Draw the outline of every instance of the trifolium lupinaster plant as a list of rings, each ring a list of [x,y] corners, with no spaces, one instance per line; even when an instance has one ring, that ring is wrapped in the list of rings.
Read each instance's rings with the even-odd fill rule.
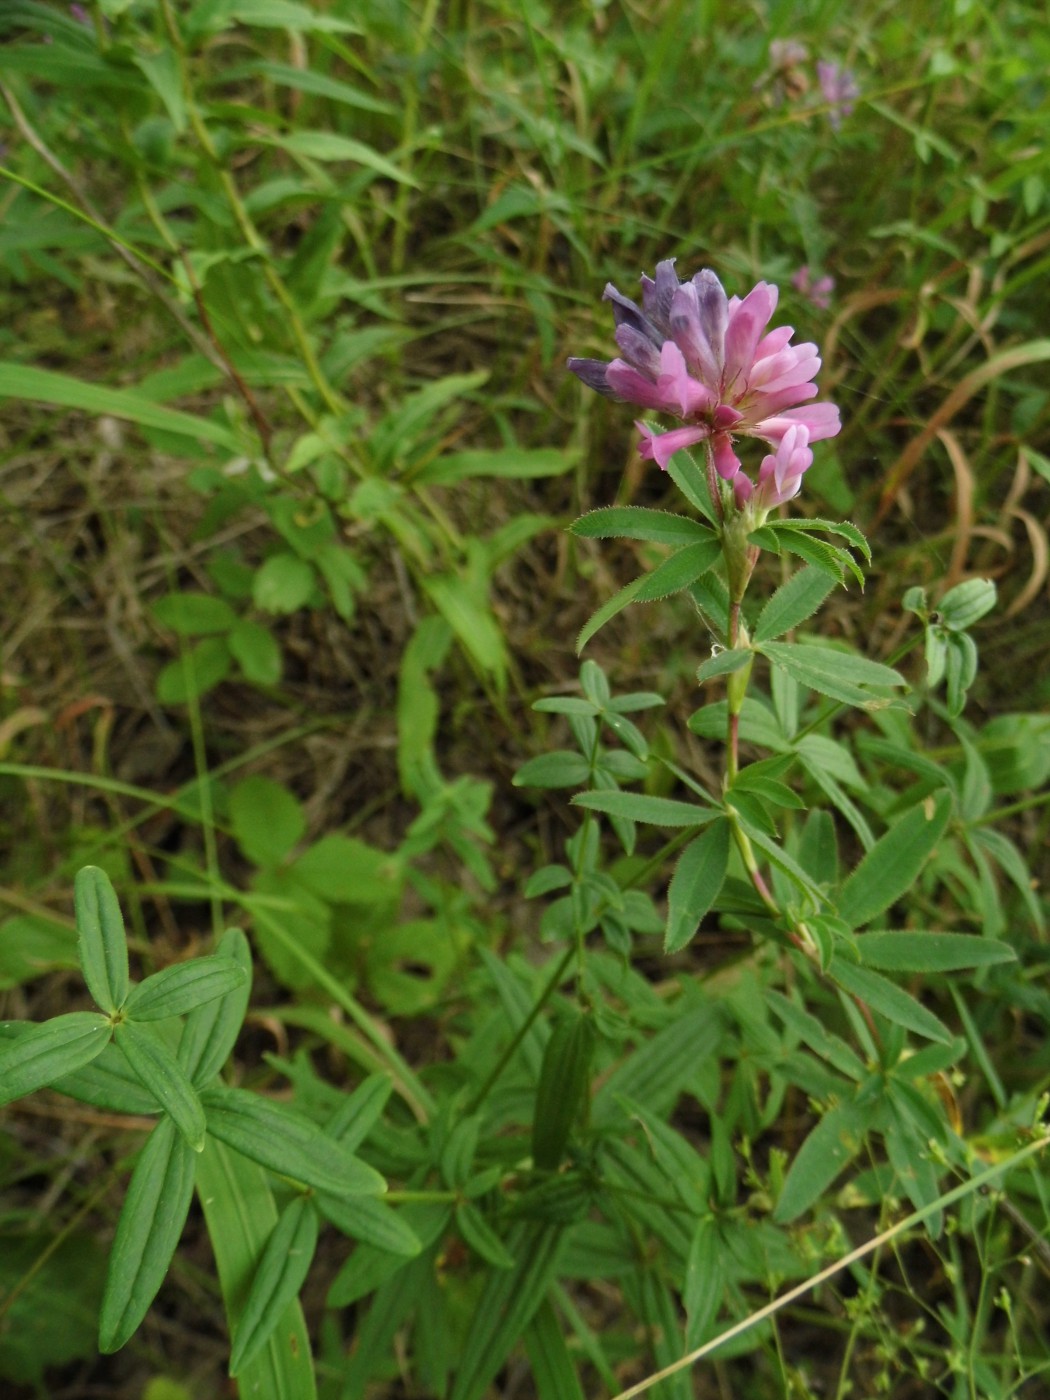
[[[579,647],[624,606],[684,592],[690,595],[710,639],[710,654],[696,673],[703,684],[724,677],[726,698],[703,707],[689,722],[698,734],[725,737],[723,791],[714,795],[685,777],[701,806],[621,793],[584,792],[576,803],[609,815],[701,829],[682,850],[669,891],[666,948],[678,949],[688,942],[731,874],[730,849],[735,849],[770,930],[815,961],[861,1005],[886,999],[886,980],[873,970],[879,949],[871,934],[859,940],[854,933],[895,899],[889,878],[883,899],[873,891],[900,845],[918,837],[919,863],[904,862],[909,883],[946,829],[953,809],[950,794],[943,790],[901,817],[878,844],[869,840],[862,862],[837,891],[805,857],[805,841],[783,842],[781,815],[806,807],[783,779],[796,764],[812,776],[813,754],[791,732],[808,692],[813,727],[841,707],[906,710],[901,673],[839,644],[794,637],[837,584],[863,579],[855,554],[871,561],[865,538],[853,524],[785,515],[778,509],[795,499],[813,459],[812,445],[840,433],[839,408],[819,399],[816,378],[822,363],[815,343],[795,343],[792,326],[770,326],[778,303],[778,288],[762,280],[742,298],[727,295],[716,273],[706,268],[681,282],[670,259],[642,282],[641,306],[608,284],[603,297],[612,304],[619,356],[609,361],[570,357],[568,367],[584,384],[608,397],[678,421],[669,428],[638,420],[640,455],[669,473],[696,514],[684,515],[632,506],[601,508],[582,517],[571,528],[582,537],[616,536],[676,547],[672,554],[598,610],[580,633]],[[805,561],[750,621],[744,611],[745,596],[762,549]],[[772,708],[747,696],[753,666],[759,655],[771,666]],[[982,614],[994,603],[994,587],[983,579],[960,584]],[[775,750],[772,757],[740,767],[741,735]],[[688,449],[702,451],[702,467]]]

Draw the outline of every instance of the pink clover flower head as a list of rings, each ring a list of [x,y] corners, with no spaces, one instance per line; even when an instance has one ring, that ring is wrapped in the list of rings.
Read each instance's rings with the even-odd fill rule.
[[[758,481],[753,493],[748,495],[754,511],[762,514],[792,499],[800,491],[803,475],[813,462],[813,454],[809,447],[809,434],[805,426],[799,425],[790,428],[785,432],[773,454],[768,454],[760,465]]]
[[[834,278],[826,275],[813,279],[808,265],[801,265],[791,277],[791,286],[816,306],[825,310],[830,307],[832,293],[836,284]]]
[[[603,297],[612,303],[620,356],[610,362],[570,357],[567,367],[590,387],[607,396],[676,418],[685,426],[661,433],[639,422],[641,455],[665,469],[675,451],[705,441],[718,476],[733,484],[739,505],[746,496],[735,444],[738,438],[755,437],[776,448],[791,430],[801,428],[806,436],[800,446],[839,433],[839,409],[830,403],[809,403],[818,394],[814,379],[821,363],[815,343],[792,345],[792,327],[767,328],[777,305],[778,288],[761,281],[744,298],[728,297],[714,272],[705,268],[683,283],[678,280],[672,259],[658,263],[654,279],[643,275],[641,308],[608,283]]]
[[[856,98],[860,96],[860,89],[854,74],[850,69],[831,61],[822,60],[817,62],[817,78],[823,98],[830,106],[828,117],[833,130],[838,131],[841,127],[843,118],[852,114]]]

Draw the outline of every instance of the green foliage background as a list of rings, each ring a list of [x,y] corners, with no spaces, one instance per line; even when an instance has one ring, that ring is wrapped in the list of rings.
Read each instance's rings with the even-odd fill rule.
[[[946,1213],[938,1195],[1032,1143],[1050,1080],[1045,914],[1047,777],[1050,180],[1045,153],[1050,42],[1041,6],[1019,1],[908,6],[431,0],[94,0],[82,7],[9,0],[0,10],[0,359],[4,612],[0,649],[0,995],[5,1028],[86,1010],[70,907],[75,872],[90,863],[114,881],[142,978],[214,951],[228,922],[248,928],[256,967],[251,1006],[227,1078],[266,1104],[275,1097],[386,1176],[394,1209],[303,1196],[305,1158],[271,1171],[260,1117],[252,1156],[213,1130],[196,1171],[199,1196],[159,1299],[129,1347],[101,1358],[95,1348],[104,1266],[151,1104],[125,1067],[118,1093],[19,1099],[4,1124],[0,1370],[13,1394],[218,1395],[254,1270],[267,1280],[270,1321],[312,1347],[322,1396],[414,1393],[470,1400],[520,1387],[547,1400],[618,1393],[916,1208],[927,1221],[660,1390],[685,1395],[1035,1396],[1048,1382],[1046,1175],[1028,1161]],[[757,832],[784,836],[777,894],[838,887],[855,924],[885,918],[858,966],[834,963],[831,924],[822,982],[760,920],[716,820],[699,835],[695,785],[717,789],[727,661],[714,663],[694,708],[718,599],[693,592],[623,608],[608,601],[684,541],[606,508],[682,509],[674,484],[636,460],[629,411],[582,391],[563,359],[613,353],[605,281],[634,296],[639,273],[672,255],[682,276],[711,265],[733,293],[763,277],[781,286],[779,317],[822,346],[821,394],[842,407],[843,434],[819,449],[797,512],[857,521],[874,545],[866,590],[833,588],[822,636],[903,671],[917,711],[846,715],[827,701],[828,654],[763,673],[741,721],[751,774],[734,798]],[[242,1385],[312,1387],[254,1319],[233,1343]],[[810,574],[758,624],[773,662],[781,623],[803,624],[823,593]],[[861,91],[851,113],[833,113],[816,80],[818,59],[849,67]],[[279,1259],[318,1241],[300,1312]],[[945,592],[980,577],[996,581],[998,611],[966,615],[966,594]],[[768,553],[753,589],[768,598],[799,561]],[[801,267],[836,280],[827,308],[791,284]],[[610,614],[579,673],[574,640],[603,604]],[[82,959],[88,989],[106,1013],[107,971]],[[216,1125],[235,1090],[197,1086]],[[840,987],[863,998],[879,1022],[875,1038]]]

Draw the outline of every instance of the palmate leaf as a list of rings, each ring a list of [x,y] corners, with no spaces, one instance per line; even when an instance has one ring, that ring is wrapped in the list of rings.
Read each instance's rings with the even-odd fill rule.
[[[858,936],[856,945],[862,964],[866,967],[897,972],[943,972],[993,965],[1018,959],[1015,950],[1006,943],[976,935],[910,929],[906,931],[872,931]]]
[[[805,1139],[788,1172],[773,1218],[780,1223],[790,1223],[812,1205],[835,1179],[843,1168],[860,1151],[870,1115],[851,1101],[844,1101],[831,1108]]]
[[[712,568],[721,555],[721,547],[712,533],[710,537],[687,545],[665,560],[651,572],[629,583],[596,611],[581,630],[575,648],[578,654],[600,628],[631,602],[655,601],[684,590]]]
[[[114,1041],[135,1074],[171,1118],[192,1149],[196,1152],[203,1150],[205,1134],[205,1115],[197,1093],[175,1055],[147,1031],[130,1021],[125,1021],[114,1028]]]
[[[506,1241],[506,1248],[515,1262],[514,1268],[491,1274],[485,1292],[485,1306],[475,1311],[449,1400],[479,1400],[542,1304],[556,1276],[559,1255],[564,1231],[560,1225],[530,1222],[517,1226]]]
[[[197,1187],[214,1253],[230,1331],[236,1332],[254,1272],[279,1216],[263,1169],[210,1137],[203,1153],[196,1159]],[[315,1400],[316,1392],[310,1343],[300,1304],[292,1299],[267,1342],[253,1360],[242,1364],[238,1382],[241,1396],[278,1397],[282,1400]]]
[[[868,1007],[889,1020],[929,1039],[946,1044],[952,1043],[953,1035],[939,1018],[922,1005],[909,993],[878,973],[833,954],[829,968],[829,975],[843,990],[860,999]]]
[[[318,1220],[316,1208],[306,1197],[298,1196],[287,1205],[273,1228],[252,1279],[252,1284],[234,1333],[229,1368],[230,1375],[235,1377],[254,1359],[270,1338],[288,1307],[297,1297],[312,1263],[318,1237]]]
[[[626,538],[670,545],[685,545],[715,538],[711,529],[692,519],[661,510],[632,506],[619,506],[597,509],[579,517],[569,528],[572,533],[583,538]]]
[[[835,586],[835,580],[811,565],[800,570],[774,593],[760,613],[752,638],[757,643],[771,641],[796,627],[812,615]]]
[[[893,702],[878,692],[907,683],[897,670],[852,653],[811,643],[788,643],[768,641],[755,648],[774,664],[780,667],[801,684],[843,703],[867,709],[883,708]],[[866,687],[878,687],[875,691]]]
[[[278,1105],[246,1091],[216,1086],[203,1091],[201,1097],[207,1116],[208,1132],[247,1157],[272,1170],[339,1197],[380,1194],[387,1189],[382,1177],[336,1142],[308,1118],[283,1105]]]
[[[944,833],[952,810],[952,797],[943,791],[935,798],[913,808],[900,818],[864,857],[843,885],[838,904],[840,916],[855,928],[869,922],[888,908],[910,890],[925,862]]]
[[[171,966],[149,977],[133,989],[124,1006],[125,1014],[134,1021],[151,1021],[184,1014],[241,988],[247,980],[245,970],[230,958],[214,955]]]
[[[679,859],[668,892],[668,913],[664,947],[666,953],[677,952],[693,938],[703,917],[713,905],[722,886],[728,865],[730,829],[727,821],[719,819],[686,847]]]
[[[848,571],[863,587],[864,577],[850,550],[798,532],[783,532],[767,524],[752,532],[748,537],[753,543],[779,554],[784,551],[795,554],[836,582],[843,582]]]
[[[102,1053],[109,1041],[112,1029],[108,1018],[98,1013],[72,1012],[20,1030],[9,1040],[6,1036],[0,1044],[0,1104],[6,1103],[35,1091],[81,1069]]]
[[[197,1157],[171,1119],[165,1116],[151,1132],[134,1170],[119,1221],[109,1263],[106,1287],[100,1316],[99,1347],[102,1352],[114,1352],[124,1345],[140,1324],[166,1275],[186,1219],[193,1190]]]
[[[111,1013],[122,1006],[128,994],[129,972],[125,927],[116,894],[108,875],[97,866],[85,866],[77,873],[74,883],[74,905],[78,937],[78,954],[84,979],[95,1003],[104,1011]]]
[[[720,809],[713,805],[706,807],[671,799],[621,791],[613,789],[591,791],[579,794],[572,799],[573,804],[613,816],[663,827],[681,827],[698,826],[714,820],[720,813]]]

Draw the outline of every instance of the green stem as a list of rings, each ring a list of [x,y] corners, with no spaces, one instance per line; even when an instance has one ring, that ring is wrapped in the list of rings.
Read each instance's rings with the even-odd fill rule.
[[[567,948],[533,1008],[515,1034],[480,1088],[470,1101],[464,1113],[465,1118],[477,1112],[539,1016],[563,980],[577,950],[575,943]]]

